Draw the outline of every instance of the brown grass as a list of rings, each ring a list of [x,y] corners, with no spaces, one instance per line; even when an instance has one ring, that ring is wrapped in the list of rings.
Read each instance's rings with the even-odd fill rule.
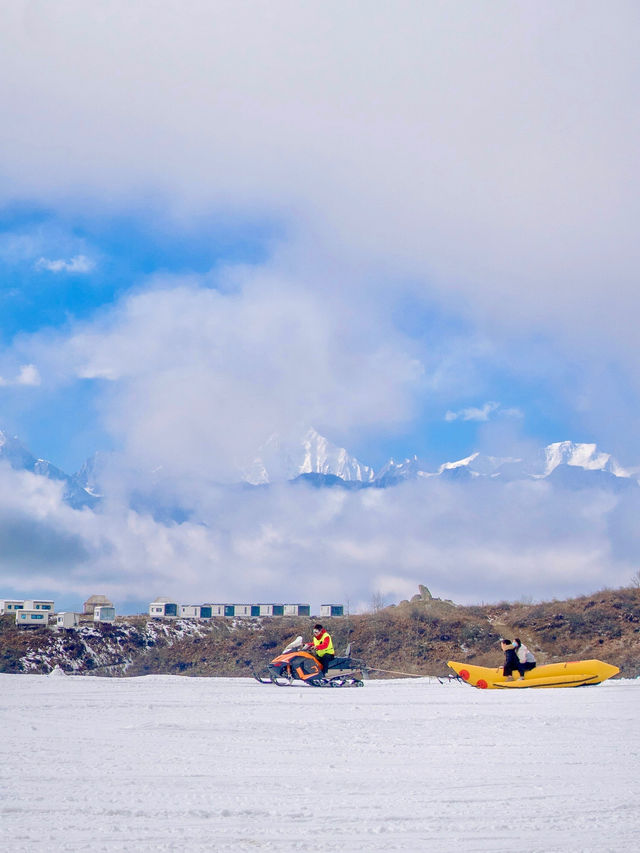
[[[351,642],[352,654],[364,659],[378,677],[391,677],[399,672],[423,675],[446,675],[449,658],[494,667],[504,660],[497,638],[519,636],[535,654],[540,664],[560,660],[599,658],[620,667],[623,677],[640,676],[640,589],[635,587],[606,591],[573,599],[535,604],[501,602],[495,605],[464,607],[423,595],[373,613],[324,620],[332,635],[338,655]],[[233,622],[221,618],[200,624],[202,636],[179,638],[171,628],[169,637],[149,638],[147,617],[128,617],[115,626],[94,626],[100,636],[87,639],[89,652],[75,631],[16,630],[12,617],[1,617],[0,622],[0,672],[24,672],[22,661],[28,651],[41,653],[42,662],[37,671],[47,672],[57,663],[69,670],[69,659],[75,660],[83,672],[107,675],[169,673],[202,676],[247,676],[250,662],[260,669],[299,633],[309,639],[313,619],[269,618]],[[133,661],[124,672],[122,662],[126,659]]]

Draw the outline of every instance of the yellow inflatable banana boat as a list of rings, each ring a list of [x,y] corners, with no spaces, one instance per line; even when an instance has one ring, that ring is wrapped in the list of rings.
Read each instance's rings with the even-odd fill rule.
[[[503,667],[489,668],[451,661],[447,665],[463,680],[472,686],[482,689],[512,689],[535,688],[574,687],[598,684],[614,676],[619,672],[619,668],[601,661],[593,659],[589,660],[550,664],[539,666],[525,673],[524,679],[520,679],[516,671],[515,680],[507,679],[503,674]]]

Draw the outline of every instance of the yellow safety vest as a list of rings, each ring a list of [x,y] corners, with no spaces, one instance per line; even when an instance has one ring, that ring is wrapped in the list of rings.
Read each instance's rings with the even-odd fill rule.
[[[319,637],[313,636],[313,641],[314,649],[319,658],[326,654],[335,654],[331,637],[325,629]],[[318,647],[323,644],[327,637],[329,642],[327,647],[319,651],[318,652]]]

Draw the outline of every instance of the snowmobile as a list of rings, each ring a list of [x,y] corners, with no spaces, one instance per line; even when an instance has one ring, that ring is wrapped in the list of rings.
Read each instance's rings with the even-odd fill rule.
[[[290,686],[295,681],[300,681],[314,687],[363,687],[363,679],[368,676],[367,668],[363,661],[350,656],[350,644],[342,657],[336,657],[329,662],[326,675],[318,659],[305,645],[301,636],[298,636],[261,671],[257,671],[252,667],[253,676],[262,684],[274,684],[278,686]]]

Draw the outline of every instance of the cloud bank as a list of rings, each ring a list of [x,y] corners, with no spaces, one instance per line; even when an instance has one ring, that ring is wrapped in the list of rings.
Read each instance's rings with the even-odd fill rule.
[[[393,10],[340,3],[285,4],[279,9],[233,2],[191,4],[138,2],[115,7],[113,15],[78,0],[70,0],[52,10],[47,4],[15,2],[3,10],[2,92],[4,120],[12,129],[2,145],[4,197],[31,193],[49,201],[90,194],[108,204],[131,204],[136,197],[163,194],[175,211],[214,206],[286,217],[296,229],[299,246],[315,245],[363,264],[386,265],[427,278],[429,289],[468,303],[489,322],[526,329],[536,325],[575,338],[617,321],[619,345],[631,345],[636,301],[638,194],[636,155],[638,144],[637,4],[617,2],[614,15],[594,1],[574,6],[544,2],[529,6],[467,4],[464,15],[447,3],[395,3]]]
[[[43,395],[90,384],[103,428],[121,452],[120,484],[103,513],[73,513],[55,491],[3,470],[6,503],[7,584],[24,560],[33,582],[83,589],[103,580],[113,595],[180,594],[252,598],[281,584],[293,596],[308,597],[308,575],[319,580],[318,596],[364,599],[374,587],[391,597],[410,593],[418,581],[459,600],[575,591],[625,581],[636,541],[629,522],[631,501],[595,490],[582,494],[514,486],[501,493],[422,484],[373,495],[277,490],[220,497],[219,483],[229,482],[269,434],[294,435],[310,423],[334,437],[408,429],[429,406],[450,423],[515,424],[522,402],[491,388],[492,373],[508,378],[512,386],[544,387],[547,409],[566,408],[565,422],[588,433],[626,462],[637,463],[640,377],[637,343],[640,196],[638,184],[638,6],[621,0],[605,10],[600,3],[466,4],[400,2],[388,7],[339,2],[260,4],[226,2],[89,4],[76,0],[52,5],[18,0],[1,8],[0,88],[6,132],[0,141],[0,201],[4,209],[28,203],[56,211],[68,222],[128,214],[187,231],[209,214],[222,221],[275,223],[278,235],[264,263],[190,276],[156,276],[122,284],[117,301],[86,319],[3,342],[3,385],[39,387]],[[21,229],[0,237],[0,258],[61,287],[67,274],[92,274],[90,244],[70,228],[67,242]],[[128,505],[137,472],[161,469],[170,499],[189,502],[199,523],[163,524]],[[46,543],[29,563],[27,542]],[[46,551],[64,556],[47,569]],[[475,400],[508,400],[504,409]]]
[[[109,499],[99,512],[71,510],[61,502],[60,487],[38,476],[0,466],[0,575],[4,588],[34,594],[41,589],[70,603],[100,589],[121,602],[143,604],[162,592],[184,602],[301,600],[317,606],[324,601],[348,602],[352,611],[368,608],[375,593],[390,603],[415,594],[419,583],[426,583],[434,594],[465,603],[572,595],[630,583],[638,544],[636,522],[639,500],[635,492],[617,495],[597,488],[570,493],[545,481],[498,484],[489,480],[466,484],[430,480],[407,483],[389,490],[316,490],[302,483],[251,489],[212,487],[191,493],[192,519],[179,524],[159,522],[141,508],[136,511]]]
[[[166,280],[127,297],[93,321],[75,325],[63,334],[38,334],[21,342],[23,352],[32,354],[49,387],[83,380],[102,384],[101,405],[105,425],[134,466],[151,470],[161,464],[174,475],[236,481],[238,471],[251,463],[259,446],[273,434],[298,435],[303,425],[331,423],[337,430],[396,424],[408,418],[426,369],[411,351],[411,344],[379,318],[377,336],[370,338],[369,313],[358,316],[342,298],[316,292],[299,281],[294,283],[263,269],[234,272],[234,287],[228,292],[204,286],[202,280]]]

